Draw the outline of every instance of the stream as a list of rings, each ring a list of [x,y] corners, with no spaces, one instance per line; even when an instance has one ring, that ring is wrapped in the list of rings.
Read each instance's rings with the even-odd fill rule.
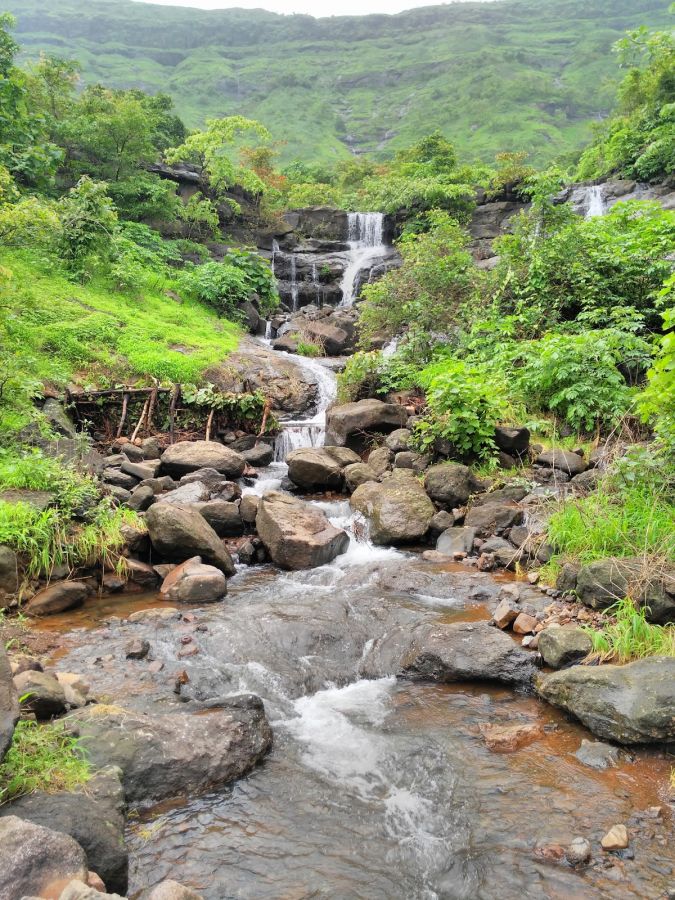
[[[163,603],[155,596],[103,597],[99,606],[50,617],[38,627],[61,630],[65,637],[56,668],[87,672],[95,696],[109,697],[139,708],[165,712],[180,702],[171,691],[171,674],[184,668],[190,681],[182,700],[188,704],[249,690],[261,696],[274,731],[274,747],[261,766],[226,790],[158,807],[129,823],[127,838],[131,855],[130,894],[169,876],[196,889],[207,900],[303,900],[307,898],[382,900],[519,900],[526,898],[661,898],[671,882],[673,850],[651,826],[636,827],[627,858],[603,861],[598,840],[611,825],[664,802],[657,789],[667,783],[669,762],[653,751],[623,756],[618,767],[601,773],[582,764],[573,754],[589,733],[537,699],[485,684],[441,686],[362,676],[361,663],[374,639],[395,628],[423,620],[448,622],[487,619],[500,587],[499,579],[454,563],[425,563],[414,553],[372,546],[345,499],[315,499],[334,524],[348,529],[351,539],[348,551],[328,565],[302,572],[281,572],[272,566],[238,569],[223,603],[195,609],[177,627],[124,623],[130,611]],[[247,491],[260,494],[279,487],[286,470],[285,455],[296,447],[322,443],[326,408],[335,396],[335,375],[319,361],[291,357],[315,377],[319,404],[311,417],[286,421],[277,443],[276,460]],[[482,723],[542,723],[545,738],[512,754],[488,751],[477,728]],[[580,834],[593,843],[596,865],[580,870],[538,857],[537,845],[566,844]],[[152,676],[143,660],[118,663],[131,636],[146,637],[165,670]],[[199,648],[198,656],[178,660],[181,637],[188,634]]]

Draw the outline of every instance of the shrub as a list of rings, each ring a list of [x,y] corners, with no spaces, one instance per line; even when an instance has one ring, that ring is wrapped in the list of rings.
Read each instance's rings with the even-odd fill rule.
[[[637,607],[630,598],[624,598],[606,611],[615,620],[604,624],[600,631],[588,627],[584,629],[590,638],[594,652],[600,655],[604,660],[616,663],[623,663],[650,656],[675,656],[675,626],[660,626],[651,624],[646,621],[646,611]]]
[[[107,185],[102,182],[96,182],[84,175],[72,190],[59,201],[58,207],[61,229],[59,244],[61,257],[68,268],[80,277],[90,273],[100,262],[107,262],[113,251],[113,241],[117,231],[117,214],[110,198],[107,193]]]
[[[278,295],[271,269],[267,263],[256,254],[246,251],[233,249],[229,251],[222,263],[209,262],[198,266],[188,265],[178,278],[179,288],[193,298],[212,307],[222,314],[235,320],[241,317],[237,307],[255,295],[258,299],[260,311],[264,314],[272,310],[278,303]]]
[[[32,721],[20,721],[14,732],[12,743],[0,767],[0,802],[6,802],[36,791],[48,792],[71,791],[88,781],[90,777],[90,766],[83,756],[79,740],[67,734],[61,723],[38,724]]]

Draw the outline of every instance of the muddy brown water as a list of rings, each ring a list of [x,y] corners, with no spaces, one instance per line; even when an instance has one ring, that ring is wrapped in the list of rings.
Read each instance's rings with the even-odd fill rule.
[[[656,750],[623,754],[619,767],[600,773],[583,765],[573,755],[589,732],[531,696],[481,684],[443,686],[403,682],[392,677],[369,681],[358,678],[356,663],[377,616],[416,616],[445,622],[488,619],[490,604],[475,597],[498,592],[499,585],[490,576],[468,573],[465,566],[424,564],[407,553],[352,546],[343,560],[310,572],[284,573],[268,567],[239,572],[224,603],[191,611],[169,626],[120,624],[133,610],[166,606],[155,594],[103,598],[82,609],[45,620],[36,627],[60,632],[63,644],[53,663],[62,670],[87,671],[95,695],[169,713],[177,702],[172,687],[174,672],[186,668],[195,698],[250,689],[262,696],[275,733],[275,745],[263,764],[243,780],[217,792],[157,807],[141,818],[130,817],[127,837],[131,855],[131,893],[169,876],[196,889],[208,900],[331,898],[367,900],[519,900],[526,898],[663,898],[675,881],[675,859],[667,794],[670,761]],[[485,724],[541,723],[546,736],[514,753],[491,753],[478,727]],[[581,870],[538,857],[537,847],[568,844],[575,836],[587,837],[593,848],[593,865]],[[165,669],[150,677],[146,661],[126,661],[122,647],[133,636],[146,636]],[[618,821],[628,824],[632,844],[626,858],[602,852],[599,838]],[[199,647],[195,658],[178,659],[186,635]],[[663,807],[660,820],[641,816],[652,806]]]

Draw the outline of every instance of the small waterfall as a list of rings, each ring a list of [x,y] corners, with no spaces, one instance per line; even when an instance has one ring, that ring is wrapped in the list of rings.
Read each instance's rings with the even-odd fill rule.
[[[266,320],[265,324],[264,341],[271,341],[273,329],[271,320]]]
[[[400,339],[397,335],[389,341],[386,345],[384,345],[381,351],[382,356],[386,358],[393,356],[397,351]]]
[[[297,280],[297,263],[295,254],[290,254],[290,268],[291,288],[292,310],[295,313],[298,309],[298,302],[299,290]]]
[[[316,262],[312,262],[312,281],[315,291],[316,305],[321,306],[320,284],[318,274],[318,270]]]
[[[376,258],[383,255],[386,249],[384,242],[384,217],[382,213],[348,213],[348,242],[350,247],[348,264],[344,272],[341,284],[342,296],[341,307],[351,307],[359,292],[361,286],[360,275]]]
[[[588,219],[604,215],[606,210],[606,206],[603,189],[603,185],[597,185],[588,187],[585,219]]]
[[[291,451],[305,447],[318,447],[323,445],[325,437],[325,427],[326,411],[335,398],[337,391],[337,382],[335,374],[316,360],[292,354],[283,354],[291,359],[301,368],[310,372],[317,387],[316,411],[313,417],[282,421],[282,430],[275,440],[274,462],[284,462]]]
[[[272,274],[276,277],[276,270],[275,272],[276,264],[276,258],[280,250],[278,242],[276,239],[273,239],[272,246],[272,251],[271,264]]]

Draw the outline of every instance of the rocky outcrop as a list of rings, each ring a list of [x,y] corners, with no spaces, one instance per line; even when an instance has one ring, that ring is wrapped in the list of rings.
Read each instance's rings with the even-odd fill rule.
[[[235,569],[232,559],[215,532],[198,511],[199,510],[168,505],[160,502],[153,505],[146,515],[146,523],[153,548],[162,556],[173,562],[181,562],[198,555],[207,563],[215,566],[228,576],[234,575]]]
[[[203,468],[210,468],[214,469],[230,478],[237,478],[241,476],[246,464],[242,456],[228,447],[213,441],[183,441],[175,443],[166,449],[161,458],[161,469],[163,473],[172,476],[181,476]]]
[[[669,568],[658,570],[651,564],[648,568],[644,560],[636,557],[624,558],[610,557],[587,564],[579,570],[576,581],[576,593],[583,604],[595,609],[608,607],[627,596],[632,597],[645,611],[646,619],[657,624],[675,623],[675,570]]]
[[[0,644],[0,761],[4,758],[5,754],[11,743],[15,726],[19,717],[19,708],[16,691],[12,676],[12,671],[6,653],[4,645]]]
[[[675,742],[675,658],[650,657],[626,665],[576,666],[539,678],[536,687],[542,698],[572,714],[600,738],[626,744]]]
[[[347,444],[351,435],[358,433],[388,433],[404,426],[407,420],[407,414],[405,408],[397,404],[385,403],[376,399],[368,399],[332,407],[327,413],[326,424],[326,444],[343,446]]]
[[[367,518],[369,523],[369,535],[373,543],[380,545],[399,545],[419,541],[426,535],[435,512],[435,508],[417,478],[408,470],[397,470],[397,472],[381,483],[375,482],[367,482],[357,487],[350,499],[351,506]]]
[[[349,538],[345,531],[334,527],[322,511],[300,500],[282,492],[270,492],[262,498],[258,508],[256,523],[258,534],[273,561],[281,567],[294,570],[314,567],[326,564],[345,551],[349,544]]]
[[[113,707],[91,712],[91,707],[73,714],[64,720],[70,731],[80,737],[87,750],[87,757],[93,766],[116,765],[121,769],[123,785],[128,803],[142,805],[185,795],[192,796],[227,783],[247,773],[262,759],[271,746],[272,735],[261,701],[252,695],[229,698],[227,707],[212,708],[207,715],[195,715],[173,711],[167,715],[150,715]]]
[[[227,581],[224,574],[216,567],[203,564],[200,556],[196,556],[179,565],[168,574],[161,585],[160,592],[166,600],[172,602],[205,603],[215,602],[224,598],[227,592]]]
[[[324,448],[303,448],[291,452],[287,457],[286,461],[288,465],[288,477],[297,485],[305,490],[328,489],[340,489],[343,484],[343,465]]]

